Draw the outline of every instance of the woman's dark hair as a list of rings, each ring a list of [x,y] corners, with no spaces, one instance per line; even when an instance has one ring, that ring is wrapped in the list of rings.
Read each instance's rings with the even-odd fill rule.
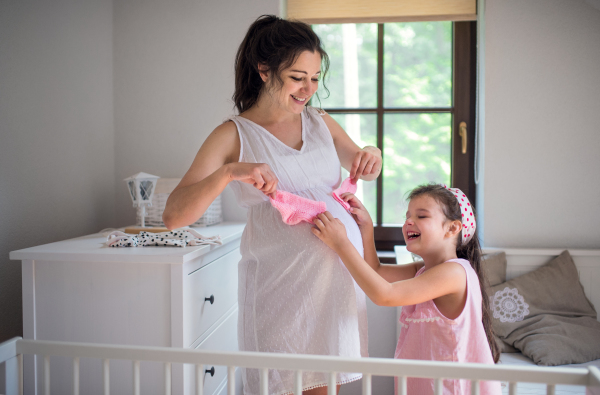
[[[264,84],[258,72],[258,64],[266,66],[280,86],[283,82],[280,76],[282,70],[291,66],[302,52],[307,51],[320,53],[323,68],[321,74],[322,82],[329,67],[329,57],[322,47],[321,42],[310,26],[303,22],[290,20],[285,20],[273,15],[262,15],[251,25],[237,52],[235,63],[235,89],[233,100],[236,107],[240,114],[255,105]]]
[[[479,278],[480,287],[482,296],[482,321],[494,361],[498,362],[500,355],[500,351],[494,336],[490,311],[490,303],[487,293],[489,285],[485,272],[482,267],[482,254],[477,231],[476,230],[470,241],[462,246],[462,230],[456,241],[456,251],[457,257],[468,260]],[[454,194],[441,185],[437,184],[421,185],[409,193],[408,200],[424,195],[432,197],[441,207],[447,219],[451,221],[457,220],[462,222],[462,216],[459,203]],[[473,208],[474,216],[476,210]]]

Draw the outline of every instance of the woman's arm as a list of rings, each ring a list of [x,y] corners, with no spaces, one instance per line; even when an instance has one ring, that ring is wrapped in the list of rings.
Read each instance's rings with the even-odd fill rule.
[[[208,137],[199,150],[192,164],[178,185],[169,196],[163,215],[163,221],[168,229],[172,229],[188,225],[194,222],[200,217],[219,194],[223,191],[230,181],[237,180],[251,184],[266,194],[274,193],[276,189],[277,179],[268,165],[253,163],[239,163],[240,142],[236,127],[233,122],[227,122],[216,128]]]
[[[464,293],[466,281],[466,274],[461,265],[455,262],[445,262],[430,269],[418,277],[403,280],[391,283],[387,281],[363,259],[346,236],[344,224],[329,213],[320,214],[315,223],[319,229],[313,228],[313,233],[335,251],[340,257],[359,286],[375,304],[382,306],[400,306],[416,304],[439,298],[443,296]],[[387,267],[390,272],[401,271],[402,266]]]
[[[322,116],[331,133],[338,156],[343,167],[348,171],[355,184],[359,178],[367,181],[371,181],[378,177],[381,171],[382,163],[381,151],[377,148],[372,146],[367,146],[362,149],[356,145],[343,129],[328,113]]]

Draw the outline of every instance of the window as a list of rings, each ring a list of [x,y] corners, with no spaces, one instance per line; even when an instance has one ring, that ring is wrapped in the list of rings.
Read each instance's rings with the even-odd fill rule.
[[[313,25],[330,57],[331,65],[326,82],[329,96],[320,84],[318,98],[313,98],[313,105],[322,106],[346,131],[359,146],[371,145],[379,147],[383,154],[383,171],[377,182],[359,183],[357,194],[373,217],[377,249],[390,250],[397,244],[404,244],[401,229],[406,209],[405,197],[408,191],[420,184],[431,182],[443,183],[460,188],[475,202],[475,188],[473,175],[474,157],[474,133],[475,117],[475,22],[435,22],[372,23],[354,24],[327,24]],[[467,152],[462,154],[462,140],[459,135],[461,122],[465,122],[467,133]]]

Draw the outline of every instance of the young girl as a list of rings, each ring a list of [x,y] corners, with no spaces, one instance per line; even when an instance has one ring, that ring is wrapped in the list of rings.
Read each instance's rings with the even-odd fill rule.
[[[481,363],[493,364],[498,361],[499,353],[492,332],[485,278],[481,265],[481,251],[477,236],[475,219],[469,200],[459,189],[451,189],[441,185],[425,185],[417,188],[410,193],[406,220],[402,229],[407,249],[423,258],[423,262],[406,265],[381,265],[377,257],[373,237],[373,225],[369,214],[359,200],[351,194],[343,194],[342,198],[350,204],[352,213],[361,231],[364,247],[364,259],[347,239],[344,225],[328,212],[319,215],[315,222],[314,234],[338,254],[358,284],[375,304],[386,306],[403,306],[400,321],[402,328],[394,358]],[[433,394],[433,379],[408,378],[407,389],[409,394]],[[466,380],[444,380],[444,394],[470,394],[470,383]],[[481,394],[501,395],[500,382],[481,382]]]

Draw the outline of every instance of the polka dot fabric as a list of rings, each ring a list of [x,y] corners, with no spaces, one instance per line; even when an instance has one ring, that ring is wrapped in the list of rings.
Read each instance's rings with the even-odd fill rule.
[[[137,235],[129,234],[118,231],[113,232],[108,235],[106,245],[110,247],[132,247],[155,246],[172,246],[176,247],[195,246],[211,244],[222,244],[220,236],[206,237],[191,229],[182,230],[181,229],[168,232],[155,233],[142,231]]]
[[[471,204],[466,196],[460,189],[456,188],[449,188],[445,185],[443,185],[446,189],[450,191],[457,199],[459,203],[461,209],[462,221],[462,245],[466,244],[470,241],[474,234],[476,229],[476,223]]]

